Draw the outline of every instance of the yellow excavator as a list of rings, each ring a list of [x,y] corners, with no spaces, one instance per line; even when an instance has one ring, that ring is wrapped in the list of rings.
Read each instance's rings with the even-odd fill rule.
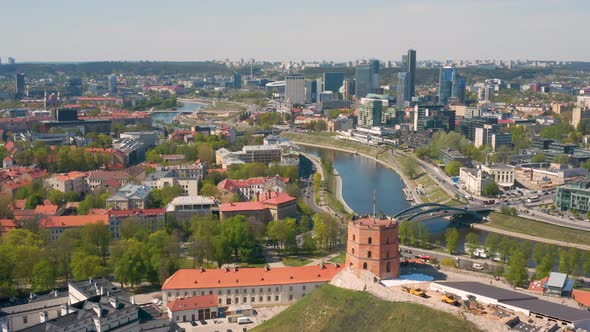
[[[406,286],[402,286],[402,290],[410,294],[422,297],[426,297],[426,294],[422,289],[418,288],[411,288]]]
[[[455,306],[459,305],[458,296],[455,295],[450,293],[444,293],[442,297],[442,302],[445,303]]]

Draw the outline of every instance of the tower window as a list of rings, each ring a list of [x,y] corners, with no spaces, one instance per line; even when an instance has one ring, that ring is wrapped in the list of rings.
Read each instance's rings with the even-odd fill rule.
[[[389,251],[387,251],[386,254],[386,258],[389,258]]]
[[[372,255],[371,251],[368,251],[368,258],[371,258],[372,256]]]
[[[370,236],[368,239],[368,244],[372,244],[372,239]]]
[[[354,233],[352,236],[352,240],[355,241],[356,239],[356,237]]]
[[[367,268],[367,264],[365,261],[363,264],[363,269],[366,270]]]
[[[352,249],[352,254],[356,253],[355,252],[355,249],[353,247]]]

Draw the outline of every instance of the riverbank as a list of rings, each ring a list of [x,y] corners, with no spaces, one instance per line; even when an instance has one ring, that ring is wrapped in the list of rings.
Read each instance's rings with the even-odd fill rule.
[[[333,176],[336,183],[336,198],[340,203],[344,209],[346,213],[353,214],[354,212],[342,197],[342,180],[335,168],[333,171]],[[327,175],[323,173],[325,172],[321,164],[321,160],[317,157],[306,153],[300,152],[300,153],[307,158],[315,165],[316,169],[322,178],[322,180],[327,181]],[[332,208],[334,210],[338,210],[333,208]]]

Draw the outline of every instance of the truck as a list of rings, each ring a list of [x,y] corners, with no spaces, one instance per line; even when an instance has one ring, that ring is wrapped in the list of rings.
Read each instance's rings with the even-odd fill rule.
[[[254,323],[251,321],[253,320],[251,320],[247,317],[240,317],[237,319],[237,323],[241,325],[244,324]]]

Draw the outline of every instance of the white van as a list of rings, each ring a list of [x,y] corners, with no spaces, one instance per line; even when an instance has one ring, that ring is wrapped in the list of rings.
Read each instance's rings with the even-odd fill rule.
[[[240,317],[237,319],[237,323],[240,324],[247,324],[254,323],[247,317]]]

